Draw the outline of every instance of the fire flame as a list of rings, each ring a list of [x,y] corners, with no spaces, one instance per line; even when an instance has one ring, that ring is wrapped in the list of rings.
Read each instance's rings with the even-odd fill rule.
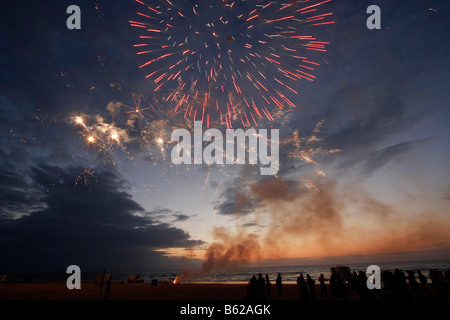
[[[179,278],[179,274],[178,272],[173,282],[173,284],[177,284],[178,276]]]

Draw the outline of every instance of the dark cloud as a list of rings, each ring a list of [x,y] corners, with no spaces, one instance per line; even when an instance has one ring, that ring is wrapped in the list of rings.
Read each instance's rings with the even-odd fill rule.
[[[138,216],[145,211],[129,194],[121,190],[124,182],[117,174],[111,171],[98,171],[92,180],[77,180],[77,176],[85,171],[80,168],[63,169],[58,167],[41,165],[32,169],[31,178],[45,193],[41,200],[45,208],[31,213],[18,219],[4,218],[0,223],[0,247],[3,255],[9,258],[1,265],[6,270],[28,269],[51,270],[61,270],[71,264],[78,264],[83,270],[105,266],[112,268],[146,267],[151,268],[162,262],[163,257],[152,250],[170,247],[188,247],[194,244],[187,233],[182,230],[149,217]],[[20,184],[17,178],[10,177],[9,181],[14,182],[9,193],[12,199],[26,194],[26,186]],[[12,193],[14,189],[18,190],[17,194]],[[87,182],[87,185],[76,181]]]
[[[423,121],[426,117],[417,110],[417,106],[411,106],[402,101],[399,97],[397,84],[391,83],[383,83],[370,82],[366,83],[351,83],[343,86],[328,98],[324,112],[326,119],[320,136],[323,140],[318,142],[318,146],[334,149],[343,150],[329,157],[321,157],[316,159],[321,165],[332,164],[337,170],[332,174],[346,176],[350,172],[365,176],[370,174],[396,160],[400,156],[429,141],[431,138],[425,134],[420,138],[410,138],[406,136],[399,142],[398,136],[405,134]],[[288,168],[285,172],[297,171]]]
[[[153,218],[158,219],[166,218],[172,216],[172,214],[175,212],[170,209],[160,206],[158,206],[153,209],[153,210],[146,212],[146,215],[148,215]]]
[[[347,150],[357,147],[370,147],[391,134],[410,127],[414,124],[412,120],[406,121],[406,112],[407,106],[399,100],[397,92],[393,92],[393,87],[388,91],[382,89],[388,89],[383,85],[379,85],[373,83],[356,86],[353,84],[332,96],[330,103],[335,109],[328,110],[328,116],[327,125],[336,130],[333,135],[329,137],[329,141],[339,149]],[[348,104],[350,100],[352,106],[343,106],[344,103]]]
[[[243,215],[252,213],[256,205],[249,188],[249,182],[255,174],[256,170],[253,166],[242,166],[239,171],[240,173],[239,177],[229,182],[222,188],[220,200],[213,203],[214,209],[220,214],[236,214]]]
[[[22,179],[22,177],[18,176],[14,173],[3,168],[0,168],[0,220],[12,218],[17,214],[21,215],[30,211],[33,207],[37,206],[40,196],[36,191],[31,188],[29,184]]]
[[[256,205],[254,200],[248,192],[244,190],[240,190],[233,187],[229,187],[222,192],[223,199],[220,202],[216,202],[214,208],[218,213],[227,215],[228,214],[238,214],[243,215],[247,214],[252,213]]]
[[[191,217],[187,215],[183,214],[175,214],[171,215],[175,218],[174,222],[186,221],[190,219]]]
[[[245,223],[240,225],[240,227],[248,228],[249,227],[264,227],[258,224],[253,222],[248,222],[250,223]]]
[[[369,174],[383,167],[393,161],[394,161],[406,153],[414,148],[418,147],[433,139],[429,138],[427,139],[418,139],[413,141],[409,141],[400,143],[369,153],[363,161],[361,171],[362,174]]]
[[[0,149],[0,219],[9,219],[26,214],[40,207],[41,205],[40,200],[42,196],[41,191],[32,180],[28,178],[28,174],[27,170],[19,166],[30,159],[30,155],[27,151],[20,147],[16,146],[9,151]]]
[[[170,209],[160,206],[158,206],[152,210],[144,213],[146,214],[143,215],[151,217],[153,219],[163,220],[172,219],[171,221],[174,222],[186,221],[193,217],[185,214],[180,211],[178,211]]]

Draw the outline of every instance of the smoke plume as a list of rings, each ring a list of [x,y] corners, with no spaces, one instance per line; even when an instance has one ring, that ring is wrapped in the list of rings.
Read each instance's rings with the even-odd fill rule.
[[[362,189],[354,187],[338,187],[337,181],[319,176],[313,182],[315,188],[311,189],[301,183],[294,184],[291,180],[273,178],[255,183],[249,187],[250,192],[247,196],[251,198],[254,205],[253,212],[255,226],[265,225],[254,232],[245,227],[237,227],[235,233],[222,227],[214,229],[213,234],[215,240],[206,250],[205,261],[198,271],[184,270],[185,277],[192,278],[206,275],[212,272],[231,270],[253,262],[268,259],[291,258],[315,258],[361,254],[373,254],[387,252],[421,250],[425,248],[436,248],[436,242],[448,246],[449,232],[449,222],[430,212],[425,215],[405,220],[394,208],[365,193]]]

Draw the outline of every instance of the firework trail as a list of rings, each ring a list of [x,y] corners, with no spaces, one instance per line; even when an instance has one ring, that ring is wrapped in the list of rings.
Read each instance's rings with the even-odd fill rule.
[[[299,93],[299,86],[302,81],[315,81],[313,73],[320,64],[316,57],[317,53],[325,52],[329,42],[322,41],[314,36],[315,28],[334,23],[329,20],[333,13],[321,11],[323,5],[331,1],[292,1],[288,4],[278,1],[234,0],[199,1],[183,0],[161,0],[147,1],[135,0],[138,4],[137,18],[128,22],[139,31],[139,42],[133,45],[143,60],[139,68],[144,71],[154,94],[158,94],[166,107],[176,112],[182,112],[185,119],[200,120],[208,127],[213,123],[231,128],[234,122],[244,127],[257,126],[262,120],[275,121],[274,112],[295,107],[291,97]]]
[[[106,162],[110,162],[113,154],[115,154],[116,149],[118,148],[127,154],[124,142],[129,142],[130,138],[125,129],[118,127],[112,120],[112,123],[107,123],[105,119],[98,115],[93,117],[86,115],[78,115],[76,116],[69,116],[71,122],[73,122],[78,129],[80,136],[84,139],[88,146],[93,148],[103,155],[103,160]]]
[[[339,149],[324,149],[324,148],[315,146],[316,143],[323,140],[316,135],[321,132],[324,120],[317,123],[311,135],[302,137],[298,129],[294,130],[291,136],[281,141],[281,145],[285,147],[288,159],[299,160],[303,162],[318,165],[317,161],[315,160],[315,156],[320,155],[328,155],[343,151]],[[324,176],[324,174],[319,168],[315,171],[319,175]]]

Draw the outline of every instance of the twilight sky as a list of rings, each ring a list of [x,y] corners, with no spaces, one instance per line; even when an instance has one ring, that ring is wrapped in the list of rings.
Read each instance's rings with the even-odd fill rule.
[[[112,269],[143,270],[193,267],[206,271],[244,260],[269,264],[326,263],[431,259],[450,259],[450,147],[449,68],[450,4],[442,1],[360,1],[334,0],[319,7],[317,14],[332,12],[332,24],[313,27],[300,25],[321,41],[330,42],[326,52],[301,52],[320,65],[315,68],[313,82],[301,78],[293,89],[299,93],[283,92],[297,106],[274,113],[275,121],[261,120],[256,128],[280,128],[280,170],[277,176],[260,176],[259,165],[173,165],[170,159],[172,130],[181,127],[192,128],[192,122],[183,117],[184,112],[174,115],[168,96],[199,72],[193,67],[181,74],[177,81],[156,91],[157,79],[146,76],[159,68],[168,68],[169,61],[160,60],[143,68],[138,68],[152,57],[136,54],[140,31],[128,21],[146,21],[135,12],[152,13],[136,1],[28,1],[16,0],[3,5],[0,34],[0,247],[2,254],[0,272],[22,271],[63,271],[72,263],[85,270]],[[213,36],[201,38],[234,50],[243,46],[238,22],[233,21],[218,30],[233,33],[233,39]],[[237,70],[257,78],[256,69],[268,78],[277,76],[272,65],[252,67],[244,63],[229,64]],[[381,7],[381,30],[368,30],[366,8],[373,3]],[[81,30],[68,30],[66,8],[75,3],[81,8]],[[216,10],[187,18],[203,32],[209,20],[217,22]],[[232,97],[237,109],[245,105],[241,97],[258,96],[253,87],[239,77],[244,95]],[[166,1],[147,0],[147,4],[158,9],[167,8]],[[203,77],[196,88],[203,94],[211,89]],[[201,62],[213,59],[213,50],[204,52]],[[241,9],[249,14],[248,6],[267,1],[249,1]],[[285,1],[299,8],[307,6],[299,1]],[[289,41],[275,37],[273,47]],[[253,19],[256,28],[264,23],[262,19]],[[190,34],[185,28],[173,38]],[[227,126],[212,123],[212,127],[225,130]],[[282,20],[279,25],[296,25],[291,21]],[[256,48],[258,42],[249,37],[247,41]],[[217,94],[217,100],[226,105],[226,99]],[[292,61],[285,59],[284,65],[292,68]],[[224,86],[232,89],[233,83],[229,80]],[[173,2],[190,5],[191,0]],[[141,114],[133,112],[137,106],[143,110]],[[239,128],[240,118],[233,126]]]

